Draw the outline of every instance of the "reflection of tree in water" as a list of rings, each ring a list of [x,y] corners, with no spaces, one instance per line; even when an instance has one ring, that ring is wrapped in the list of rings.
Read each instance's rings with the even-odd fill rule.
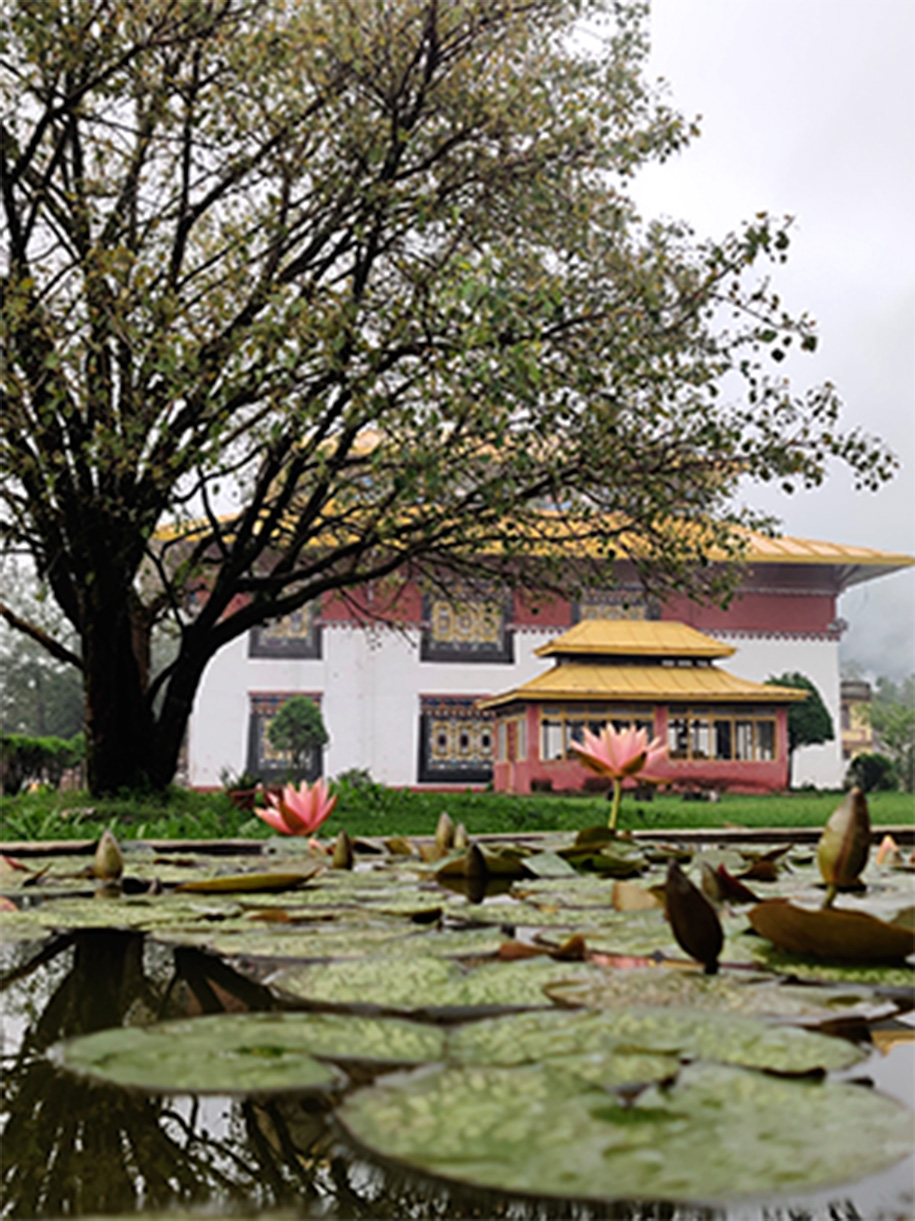
[[[725,1210],[624,1201],[603,1205],[504,1198],[495,1193],[451,1187],[366,1160],[338,1136],[329,1113],[301,1097],[285,1096],[264,1100],[157,1098],[85,1080],[58,1070],[43,1054],[56,1040],[116,1026],[201,1013],[262,1011],[278,1007],[271,993],[212,956],[185,947],[169,955],[145,953],[142,935],[94,930],[58,939],[5,977],[4,1011],[9,1017],[18,1002],[28,1026],[17,1052],[6,1060],[2,1160],[3,1216],[14,1218],[121,1215],[180,1208],[208,1217],[266,1215],[277,1208],[298,1218],[415,1219],[511,1218],[515,1221],[591,1221],[635,1219],[642,1221],[725,1221]],[[813,1212],[767,1208],[770,1221],[806,1221]],[[838,1221],[860,1216],[851,1202],[830,1205],[828,1215]],[[59,974],[72,950],[70,968]]]
[[[208,1204],[215,1200],[272,1204],[277,1201],[272,1186],[284,1182],[275,1162],[286,1154],[263,1139],[255,1122],[256,1108],[248,1103],[241,1105],[241,1126],[225,1123],[226,1134],[209,1135],[203,1122],[214,1110],[193,1100],[187,1106],[84,1080],[58,1070],[41,1054],[59,1039],[125,1024],[138,1024],[194,1011],[222,1011],[218,998],[236,984],[234,1008],[244,1009],[257,1000],[265,1008],[268,994],[211,959],[213,980],[206,975],[207,956],[184,953],[170,979],[149,978],[144,972],[143,937],[126,932],[77,933],[56,943],[7,977],[7,991],[27,982],[31,974],[72,948],[72,965],[30,1024],[6,1072],[2,1178],[5,1215],[17,1218],[111,1213]],[[27,1013],[34,999],[27,992],[23,1009]],[[246,1139],[253,1128],[257,1138]]]

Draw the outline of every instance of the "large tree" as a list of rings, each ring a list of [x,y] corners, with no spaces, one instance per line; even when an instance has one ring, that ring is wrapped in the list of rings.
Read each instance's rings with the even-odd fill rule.
[[[788,315],[763,276],[766,262],[784,260],[789,233],[765,216],[722,240],[699,242],[678,223],[641,223],[625,190],[641,164],[676,153],[695,132],[644,81],[646,6],[538,0],[10,0],[5,23],[2,194],[9,248],[4,280],[3,528],[8,548],[28,551],[78,637],[79,647],[49,646],[83,671],[92,789],[169,783],[200,676],[214,653],[242,632],[326,594],[405,570],[434,581],[444,572],[529,587],[612,582],[614,559],[629,558],[656,592],[722,593],[708,556],[739,553],[734,491],[741,476],[816,485],[831,455],[848,461],[862,485],[879,483],[893,463],[881,447],[837,427],[838,401],[828,385],[797,398],[777,375],[788,345],[815,347],[811,321]],[[177,636],[173,660],[150,679],[149,634],[166,618]]]

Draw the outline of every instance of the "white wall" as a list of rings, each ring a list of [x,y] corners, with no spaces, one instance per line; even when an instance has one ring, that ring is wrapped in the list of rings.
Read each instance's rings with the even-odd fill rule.
[[[351,768],[367,768],[374,780],[394,786],[416,783],[420,695],[484,695],[508,690],[543,672],[552,662],[534,657],[533,650],[558,634],[558,629],[515,632],[515,665],[427,663],[419,660],[419,631],[369,630],[347,625],[328,625],[322,629],[322,659],[249,658],[246,637],[224,648],[207,668],[197,696],[189,734],[189,782],[195,786],[219,786],[223,769],[239,774],[246,765],[250,694],[276,692],[314,692],[322,695],[322,714],[330,739],[324,760],[324,774],[332,777]],[[834,642],[781,639],[753,639],[716,631],[716,636],[738,648],[734,656],[719,664],[742,678],[760,681],[785,672],[798,671],[814,682],[833,718],[837,740],[822,746],[799,748],[794,759],[792,784],[839,788],[844,772],[840,747],[840,713],[838,647]]]
[[[542,672],[549,664],[533,656],[533,650],[558,634],[556,630],[515,632],[515,665],[434,663],[419,661],[419,632],[329,624],[322,629],[322,659],[248,658],[247,638],[233,642],[211,660],[197,694],[189,734],[189,783],[194,786],[218,786],[223,768],[238,774],[246,765],[250,694],[299,691],[320,693],[323,719],[330,739],[324,758],[324,774],[331,777],[351,768],[367,768],[374,780],[391,785],[411,785],[417,781],[420,695],[484,695],[506,690]]]
[[[840,683],[837,642],[783,638],[760,639],[743,637],[723,631],[715,631],[712,635],[736,648],[738,652],[718,664],[739,677],[761,682],[784,673],[797,672],[810,679],[817,688],[832,718],[835,737],[832,742],[799,748],[795,753],[792,768],[792,785],[797,788],[808,783],[823,788],[840,788],[845,770],[841,755]]]

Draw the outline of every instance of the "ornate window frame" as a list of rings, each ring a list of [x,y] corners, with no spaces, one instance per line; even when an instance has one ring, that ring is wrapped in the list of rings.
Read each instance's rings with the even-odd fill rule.
[[[514,664],[514,631],[511,625],[512,600],[502,594],[495,594],[490,598],[458,589],[453,598],[427,594],[423,596],[420,653],[420,662],[472,664]]]
[[[479,697],[462,695],[458,696],[420,696],[419,741],[417,776],[418,783],[486,783],[492,780],[495,755],[495,722],[493,713],[479,710],[475,705]]]
[[[322,640],[321,625],[318,617],[319,607],[311,602],[288,615],[251,629],[248,640],[248,658],[310,659],[322,659]]]
[[[653,599],[647,598],[640,588],[627,589],[587,590],[572,605],[572,620],[573,624],[589,619],[602,619],[628,621],[650,621],[659,620],[661,612],[660,604]]]

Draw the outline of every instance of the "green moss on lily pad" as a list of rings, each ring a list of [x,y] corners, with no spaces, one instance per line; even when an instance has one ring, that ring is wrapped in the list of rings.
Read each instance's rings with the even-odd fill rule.
[[[653,965],[619,970],[608,970],[584,980],[564,980],[546,987],[549,998],[565,1006],[614,1010],[630,1006],[665,1006],[688,1007],[696,1011],[776,1018],[793,1022],[815,1023],[853,1017],[869,1020],[890,1016],[898,1007],[876,996],[867,986],[855,985],[839,988],[793,985],[778,981],[767,974],[726,973],[710,976],[700,971]]]
[[[120,1085],[160,1093],[263,1093],[301,1091],[333,1091],[345,1081],[335,1068],[319,1060],[386,1067],[416,1064],[442,1058],[444,1035],[438,1028],[394,1019],[361,1018],[328,1014],[225,1014],[130,1028],[117,1028],[66,1041],[53,1049],[52,1058],[65,1069]]]
[[[600,971],[585,964],[556,962],[545,957],[510,963],[488,963],[468,971],[453,961],[427,956],[398,955],[293,968],[276,974],[270,981],[271,986],[293,997],[313,1004],[346,1006],[356,1009],[374,1006],[388,1011],[491,1010],[549,1006],[545,986],[566,979],[586,979]]]
[[[573,1055],[611,1055],[623,1052],[648,1052],[730,1063],[786,1074],[800,1074],[843,1069],[863,1059],[863,1053],[850,1042],[801,1029],[731,1014],[697,1013],[685,1008],[644,1008],[619,1011],[593,1010],[570,1013],[559,1010],[529,1012],[466,1025],[454,1033],[449,1044],[449,1056],[462,1062],[497,1064],[506,1066],[550,1061]]]
[[[309,1038],[293,1024],[284,1024],[283,1015],[239,1015],[235,1014],[170,1022],[144,1027],[119,1027],[70,1040],[55,1046],[50,1053],[55,1062],[69,1071],[99,1078],[116,1085],[162,1094],[266,1094],[278,1091],[327,1093],[340,1088],[346,1081],[340,1070],[313,1057]]]
[[[617,1097],[550,1061],[542,1066],[435,1068],[390,1077],[349,1097],[337,1113],[351,1136],[374,1153],[417,1170],[457,1182],[528,1195],[599,1200],[644,1198],[678,1201],[726,1199],[757,1193],[795,1192],[852,1180],[887,1167],[910,1152],[913,1137],[912,1116],[899,1103],[861,1086],[783,1079],[733,1067],[698,1065],[685,1068],[674,1083],[648,1087],[633,1100]]]

